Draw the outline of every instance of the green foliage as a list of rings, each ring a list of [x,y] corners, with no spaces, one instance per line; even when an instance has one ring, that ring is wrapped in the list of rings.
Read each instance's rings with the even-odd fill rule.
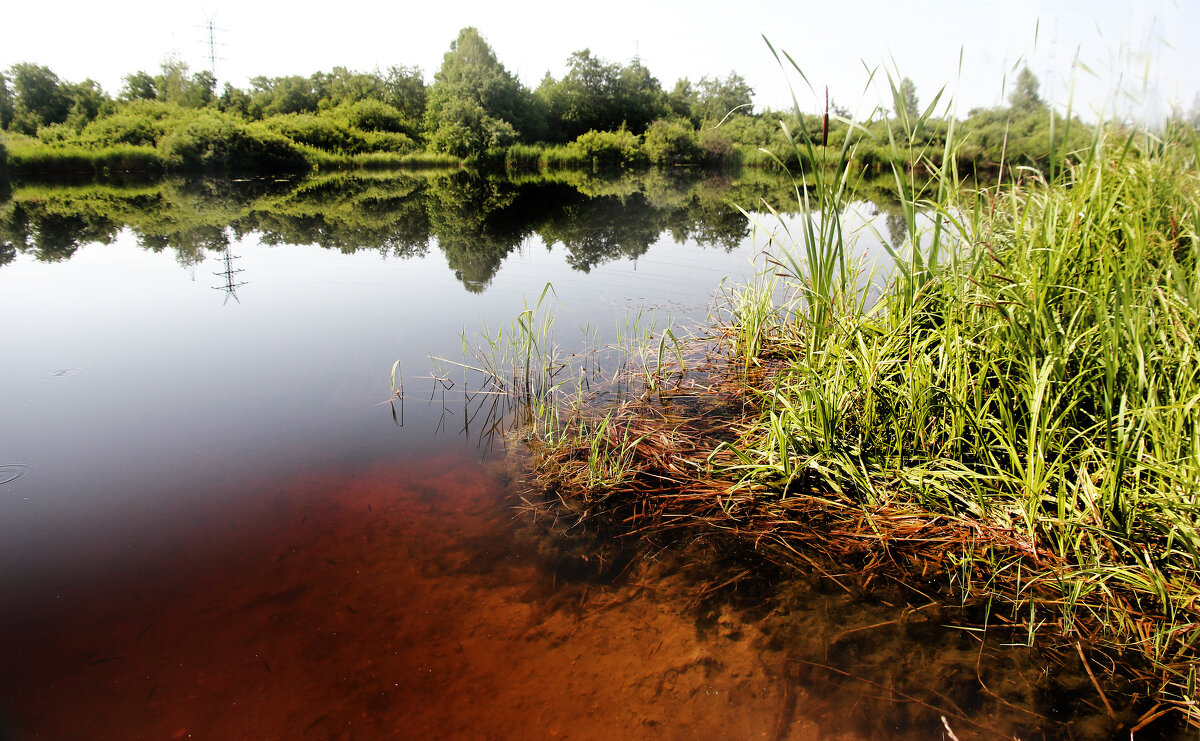
[[[242,89],[235,87],[227,82],[224,87],[222,93],[217,102],[218,109],[224,112],[233,113],[249,119],[252,100],[250,95]]]
[[[894,103],[894,110],[897,118],[905,118],[915,121],[920,115],[919,103],[914,82],[909,77],[903,77],[896,89],[897,94]]]
[[[36,139],[28,138],[22,141],[10,141],[8,147],[8,172],[14,175],[31,176],[87,174],[102,174],[116,172],[141,172],[160,173],[164,171],[164,163],[157,149],[151,147],[120,144],[102,148],[98,148],[71,143],[47,143]]]
[[[293,113],[269,117],[262,122],[263,127],[280,134],[297,143],[334,153],[347,154],[365,151],[364,140],[359,132],[353,131],[342,122],[334,121],[329,117],[306,113],[300,114]]]
[[[10,127],[21,133],[33,135],[39,126],[65,122],[72,106],[71,98],[56,74],[47,67],[30,63],[17,63],[10,68],[13,87],[14,104]]]
[[[1009,97],[1009,103],[1014,110],[1024,113],[1037,112],[1047,107],[1040,96],[1039,91],[1040,84],[1037,78],[1027,67],[1023,67],[1019,73]]]
[[[86,125],[100,116],[112,113],[115,109],[115,104],[95,81],[87,79],[79,83],[69,84],[65,86],[72,100],[72,105],[65,122],[72,129],[77,132],[83,129]]]
[[[350,126],[363,131],[371,131],[401,133],[411,136],[418,132],[415,123],[407,118],[399,109],[377,100],[366,99],[355,102],[342,110],[342,114]]]
[[[627,65],[621,68],[617,83],[615,109],[620,113],[620,123],[636,134],[642,134],[651,122],[668,114],[665,96],[659,82],[636,57]]]
[[[251,93],[248,113],[253,118],[292,113],[317,113],[320,95],[313,80],[299,76],[291,76],[276,78],[268,78],[259,76],[251,79]]]
[[[192,73],[186,63],[171,54],[162,61],[158,74],[151,75],[141,70],[125,76],[119,97],[126,101],[155,101],[174,104],[187,108],[199,108],[216,103],[216,80],[210,71],[203,70]]]
[[[8,130],[14,114],[14,102],[13,93],[10,87],[8,77],[0,72],[0,130]]]
[[[590,162],[593,170],[612,170],[627,169],[644,165],[647,161],[647,153],[641,148],[639,137],[625,128],[615,131],[589,131],[577,138],[576,143],[585,162]]]
[[[430,89],[425,114],[425,127],[428,144],[432,149],[462,157],[477,156],[491,149],[508,146],[522,138],[536,138],[544,124],[536,119],[531,94],[501,65],[488,45],[474,28],[463,28],[447,53]]]
[[[730,115],[750,115],[753,90],[740,75],[731,72],[725,79],[703,77],[696,86],[691,104],[694,115],[703,121],[720,122]]]
[[[427,144],[433,151],[442,152],[464,158],[477,157],[488,151],[508,146],[518,141],[517,132],[509,122],[488,115],[480,103],[470,97],[462,98],[453,97],[443,100],[448,93],[444,88],[440,89],[435,85],[430,97],[430,109],[433,113],[427,116],[427,138]]]
[[[656,165],[667,165],[696,162],[702,158],[702,151],[697,134],[689,122],[681,119],[658,119],[649,126],[644,135],[644,150],[650,162]]]
[[[1032,167],[1042,170],[1050,170],[1053,154],[1058,161],[1079,152],[1086,151],[1094,133],[1080,121],[1074,120],[1069,127],[1066,117],[1047,109],[1033,110],[996,108],[972,111],[970,117],[961,125],[965,141],[961,155],[975,170],[995,172],[1004,167]],[[1058,138],[1051,152],[1051,131]]]
[[[1165,697],[1198,720],[1194,704],[1195,631],[1200,601],[1200,525],[1195,494],[1200,484],[1200,384],[1193,339],[1200,331],[1200,182],[1193,144],[1102,130],[1049,175],[1025,169],[1005,183],[978,192],[966,189],[955,173],[955,121],[933,122],[928,112],[876,142],[890,145],[898,212],[888,218],[895,272],[882,287],[859,272],[845,214],[857,196],[850,135],[834,168],[810,167],[827,157],[801,127],[794,151],[807,153],[805,185],[796,190],[806,213],[755,285],[738,294],[730,309],[736,330],[733,350],[746,365],[769,369],[766,386],[753,385],[761,416],[748,434],[729,449],[727,472],[760,503],[773,494],[779,504],[769,517],[784,518],[792,506],[805,517],[860,511],[863,519],[828,529],[876,533],[881,549],[894,554],[906,537],[928,542],[924,526],[950,519],[958,531],[925,564],[952,563],[945,575],[964,598],[1030,615],[1030,642],[1039,629],[1135,652],[1158,671]],[[1064,127],[1044,111],[1016,107],[993,115],[1005,122],[1005,144],[1014,144],[1013,129],[1029,125],[1020,156],[1062,157]],[[986,125],[978,111],[964,127]],[[932,170],[932,181],[912,174]]]
[[[141,100],[124,105],[111,115],[93,121],[80,133],[79,140],[83,143],[98,146],[108,146],[120,144],[155,146],[167,131],[177,126],[189,114],[177,105]]]
[[[212,172],[297,172],[307,170],[309,166],[303,154],[292,141],[260,124],[246,124],[230,116],[212,110],[198,114],[184,125],[167,134],[159,144],[160,153],[170,169]]]
[[[505,154],[505,168],[510,171],[530,171],[535,172],[547,167],[546,149],[545,145],[514,144],[508,148]]]
[[[354,72],[342,67],[336,67],[329,73],[316,73],[311,78],[319,100],[318,104],[321,109],[355,105],[364,102],[378,102],[399,112],[401,119],[407,121],[405,129],[379,129],[384,130],[401,131],[411,136],[417,134],[412,122],[421,121],[426,103],[426,89],[421,71],[418,67],[402,67],[392,66],[384,76],[377,71],[373,73]]]
[[[138,71],[127,75],[123,79],[123,85],[119,95],[122,100],[131,101],[151,101],[156,100],[158,96],[155,78],[144,71]]]
[[[539,87],[536,94],[546,107],[549,140],[554,141],[569,141],[590,130],[614,130],[623,126],[640,135],[654,119],[668,115],[670,110],[665,96],[658,81],[641,62],[635,59],[629,65],[621,66],[593,56],[588,48],[572,54],[568,61],[568,73],[557,83],[548,74]]]

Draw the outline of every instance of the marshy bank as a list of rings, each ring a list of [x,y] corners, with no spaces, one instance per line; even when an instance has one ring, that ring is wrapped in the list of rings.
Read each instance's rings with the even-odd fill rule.
[[[1200,639],[1200,383],[1194,352],[1200,324],[1200,195],[1196,139],[1192,131],[1166,137],[1102,131],[1059,172],[1016,171],[1008,184],[964,192],[948,156],[930,185],[896,173],[908,234],[884,287],[863,275],[842,218],[854,192],[853,146],[843,148],[839,167],[814,170],[796,191],[803,211],[799,226],[769,246],[759,278],[732,290],[710,333],[706,363],[688,365],[673,334],[641,348],[633,396],[588,403],[571,393],[545,404],[524,439],[533,457],[526,502],[540,516],[578,528],[593,525],[650,542],[722,535],[766,562],[797,569],[851,599],[875,600],[896,610],[877,624],[847,625],[850,634],[950,623],[976,648],[1015,643],[1036,650],[1046,684],[1034,696],[1029,727],[1051,737],[1176,734],[1198,726],[1196,649]],[[921,696],[900,678],[871,679],[802,655],[804,669],[868,684],[893,701],[916,699],[952,719],[980,699],[1013,706],[994,675],[962,673],[970,697]],[[795,144],[812,156],[811,140]]]

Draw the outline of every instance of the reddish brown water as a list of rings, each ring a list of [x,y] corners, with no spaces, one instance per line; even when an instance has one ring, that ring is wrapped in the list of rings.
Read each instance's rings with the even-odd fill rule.
[[[791,694],[778,675],[778,659],[755,629],[726,630],[703,638],[685,604],[686,583],[659,575],[623,579],[621,587],[559,583],[515,534],[497,469],[448,455],[415,466],[411,463],[294,482],[261,482],[258,505],[229,512],[225,522],[208,522],[202,537],[167,550],[159,563],[138,565],[99,584],[86,570],[47,589],[29,589],[6,604],[0,642],[8,666],[0,685],[14,737],[35,739],[549,738],[815,738],[820,726],[803,718],[780,719]]]

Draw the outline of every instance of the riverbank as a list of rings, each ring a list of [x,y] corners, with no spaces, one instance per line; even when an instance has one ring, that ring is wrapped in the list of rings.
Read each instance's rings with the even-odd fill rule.
[[[1196,646],[1200,639],[1200,423],[1200,377],[1195,369],[1195,337],[1200,336],[1200,188],[1194,135],[1168,139],[1101,132],[1070,168],[964,194],[946,165],[928,187],[898,172],[895,185],[905,208],[907,239],[892,251],[896,266],[888,281],[868,281],[855,262],[854,236],[842,226],[844,208],[853,198],[853,167],[813,170],[799,193],[806,216],[799,231],[774,230],[758,281],[733,289],[711,333],[714,351],[704,372],[672,372],[667,340],[643,356],[641,397],[615,406],[558,405],[529,440],[535,460],[528,502],[578,520],[614,518],[629,535],[647,536],[687,526],[732,531],[772,559],[816,572],[853,591],[870,590],[874,582],[903,585],[913,605],[952,600],[981,611],[984,625],[1020,625],[1028,640],[1084,663],[1114,734],[1176,721],[1196,726]],[[1106,696],[1108,683],[1124,683],[1127,696]]]

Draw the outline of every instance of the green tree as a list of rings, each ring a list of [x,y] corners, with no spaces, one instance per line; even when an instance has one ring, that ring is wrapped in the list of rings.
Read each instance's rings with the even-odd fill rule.
[[[14,104],[13,95],[6,75],[0,72],[0,129],[8,129],[12,120],[14,112]]]
[[[425,115],[425,127],[430,147],[459,156],[477,155],[494,146],[502,146],[519,138],[536,139],[544,128],[544,122],[538,122],[531,94],[503,66],[475,28],[468,27],[463,29],[448,51],[429,91]]]
[[[220,111],[239,114],[244,117],[249,115],[251,101],[251,97],[243,90],[234,86],[227,82],[224,86],[223,91],[217,102],[218,107]]]
[[[753,90],[739,74],[732,72],[723,79],[704,77],[696,84],[695,97],[692,104],[693,111],[703,119],[714,121],[720,121],[730,114],[750,114]]]
[[[427,91],[422,71],[419,67],[391,66],[383,80],[385,94],[381,101],[399,110],[409,120],[420,121],[424,115],[427,98]]]
[[[590,130],[601,130],[614,128],[619,122],[613,122],[612,108],[619,82],[619,67],[592,55],[588,48],[572,54],[568,62],[568,73],[550,89],[549,106],[552,130],[556,130],[559,139],[572,140]]]
[[[139,71],[134,73],[124,76],[122,89],[119,94],[120,99],[128,101],[139,100],[156,100],[158,96],[154,77],[143,71]]]
[[[33,135],[40,126],[64,122],[71,111],[72,100],[56,74],[47,67],[30,63],[17,63],[10,68],[13,85],[13,117],[10,126],[20,132]]]
[[[1010,106],[1015,110],[1023,112],[1034,112],[1046,108],[1046,104],[1041,98],[1039,92],[1040,85],[1038,79],[1027,67],[1023,67],[1016,80],[1012,91],[1009,96]]]
[[[104,113],[112,112],[113,103],[97,82],[87,79],[79,83],[69,83],[64,86],[73,102],[65,122],[76,131],[80,131],[89,123]]]
[[[291,113],[318,112],[320,96],[312,79],[299,76],[287,76],[269,80],[264,90],[266,96],[254,95],[251,111],[259,116],[269,116]],[[259,110],[254,110],[261,100],[262,106]],[[266,79],[259,77],[251,81]]]
[[[910,78],[903,77],[897,89],[894,102],[896,117],[916,122],[920,115],[916,86]]]
[[[621,117],[621,122],[635,134],[642,134],[652,121],[668,114],[668,109],[664,93],[659,82],[638,59],[634,59],[631,63],[621,68],[617,83],[616,109]]]
[[[695,116],[692,106],[696,99],[696,94],[690,81],[686,78],[677,79],[675,86],[665,97],[666,104],[673,115],[680,118],[691,120],[694,126],[699,124],[699,118]]]
[[[638,59],[623,67],[594,56],[588,48],[572,53],[567,63],[568,71],[561,80],[556,82],[548,74],[536,92],[547,108],[550,138],[556,141],[572,140],[589,131],[613,131],[625,125],[633,134],[641,134],[653,120],[670,114],[671,109],[659,82]]]

